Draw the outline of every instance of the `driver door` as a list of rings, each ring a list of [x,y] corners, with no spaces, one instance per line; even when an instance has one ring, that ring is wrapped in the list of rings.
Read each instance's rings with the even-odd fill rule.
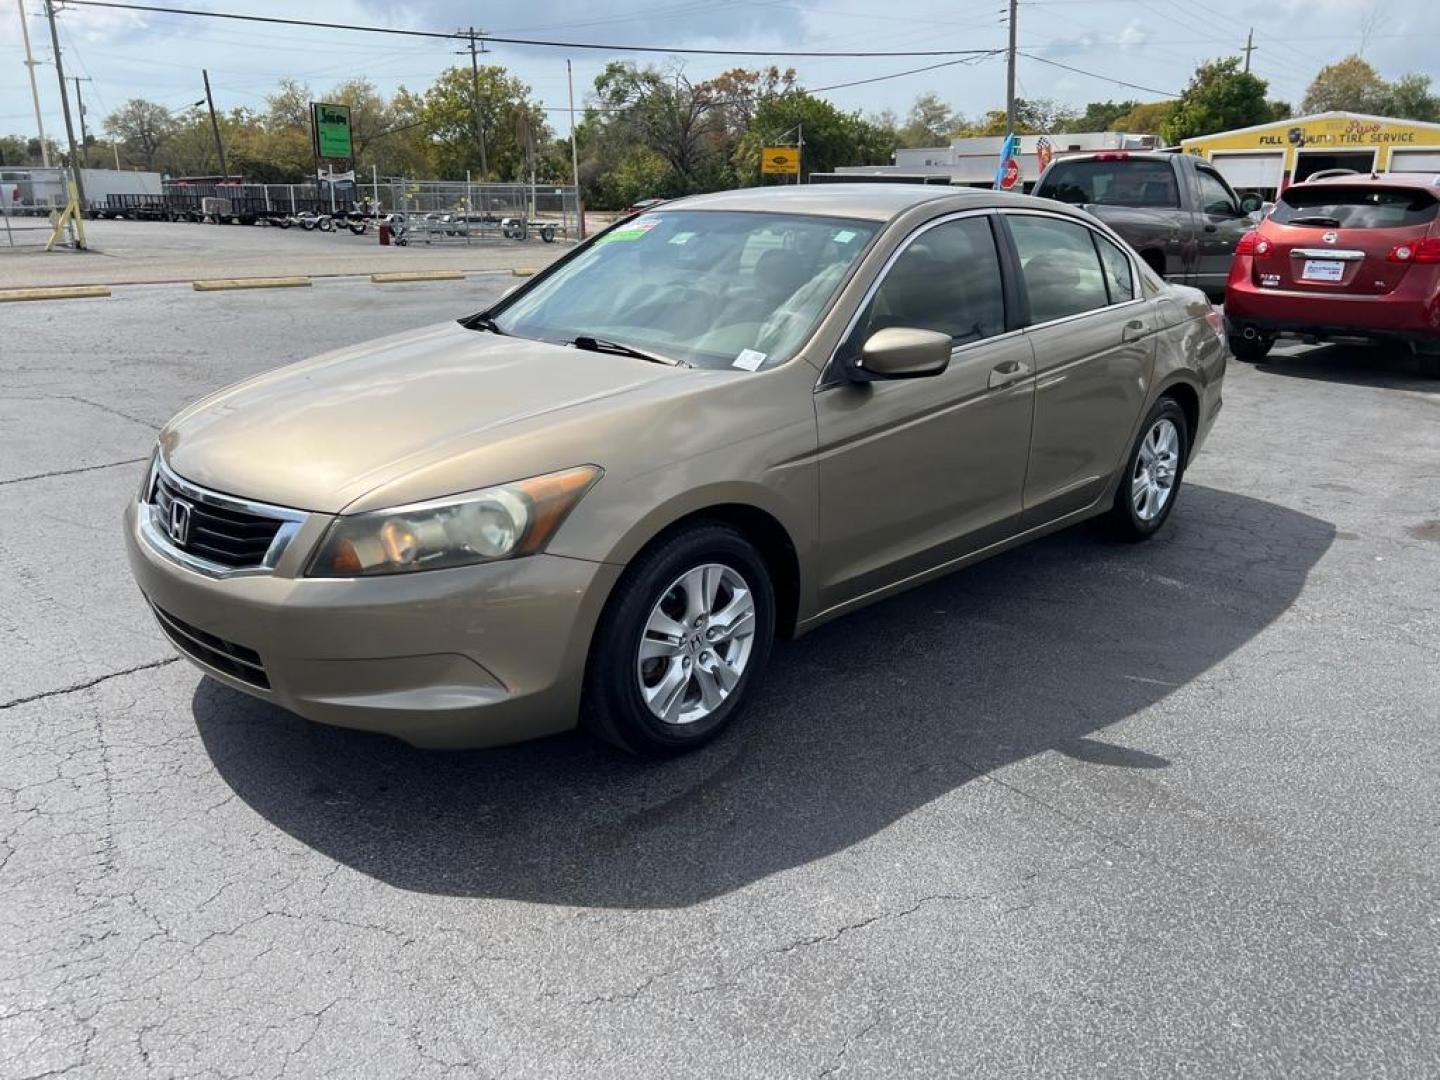
[[[1027,336],[1012,332],[1016,313],[1007,310],[1006,291],[990,213],[971,213],[942,218],[917,230],[891,259],[872,287],[841,349],[841,357],[857,353],[871,334],[888,327],[927,329],[951,334],[953,346],[949,367],[937,376],[856,384],[837,377],[824,380],[815,397],[819,435],[820,603],[831,609],[1010,536],[1018,528],[1034,407],[1035,359]]]
[[[1223,291],[1233,259],[1234,250],[1241,236],[1255,225],[1241,210],[1236,196],[1218,172],[1206,166],[1196,165],[1195,174],[1198,213],[1196,217],[1198,229],[1196,275],[1195,285],[1209,292]]]

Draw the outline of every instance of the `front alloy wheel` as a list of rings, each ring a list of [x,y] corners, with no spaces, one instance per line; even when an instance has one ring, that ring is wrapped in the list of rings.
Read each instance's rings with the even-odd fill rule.
[[[584,725],[603,739],[633,753],[656,757],[696,748],[715,737],[739,716],[762,674],[769,655],[776,623],[775,593],[764,557],[746,537],[725,523],[702,522],[658,540],[635,559],[615,587],[593,635],[586,669],[581,713]]]
[[[636,669],[641,694],[652,714],[666,724],[691,724],[711,716],[741,681],[751,654],[755,631],[755,604],[751,590],[738,572],[728,566],[711,563],[691,569],[677,578],[653,608],[638,646]]]

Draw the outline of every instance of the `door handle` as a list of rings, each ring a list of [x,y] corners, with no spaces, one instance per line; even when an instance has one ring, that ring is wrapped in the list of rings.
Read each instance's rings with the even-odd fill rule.
[[[992,369],[988,379],[988,388],[992,390],[1007,387],[1023,379],[1031,373],[1031,367],[1022,361],[1010,360],[997,365]]]
[[[1136,341],[1144,337],[1147,331],[1145,324],[1139,319],[1127,322],[1122,329],[1122,342],[1126,343]]]

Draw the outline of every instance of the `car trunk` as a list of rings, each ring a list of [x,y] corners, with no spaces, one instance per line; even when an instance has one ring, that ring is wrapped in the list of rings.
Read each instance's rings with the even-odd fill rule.
[[[1412,268],[1410,263],[1390,258],[1392,252],[1427,237],[1435,224],[1437,202],[1429,192],[1420,189],[1325,185],[1291,188],[1262,227],[1260,241],[1270,246],[1254,255],[1255,282],[1263,286],[1320,294],[1381,295],[1394,291]]]

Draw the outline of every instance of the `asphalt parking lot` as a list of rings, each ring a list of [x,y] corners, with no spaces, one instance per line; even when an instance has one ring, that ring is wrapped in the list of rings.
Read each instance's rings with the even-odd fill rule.
[[[1440,1055],[1440,389],[1403,360],[1358,349],[1285,347],[1261,367],[1231,365],[1226,407],[1163,535],[1145,546],[1116,546],[1087,528],[1071,530],[842,620],[779,650],[749,722],[699,755],[664,764],[631,762],[578,735],[492,752],[438,754],[301,721],[209,682],[171,653],[126,573],[118,523],[159,425],[186,402],[235,379],[324,349],[472,311],[510,281],[497,275],[454,283],[380,287],[341,278],[286,292],[197,294],[173,285],[116,289],[113,299],[0,305],[0,1077],[97,1077],[1428,1076]]]

